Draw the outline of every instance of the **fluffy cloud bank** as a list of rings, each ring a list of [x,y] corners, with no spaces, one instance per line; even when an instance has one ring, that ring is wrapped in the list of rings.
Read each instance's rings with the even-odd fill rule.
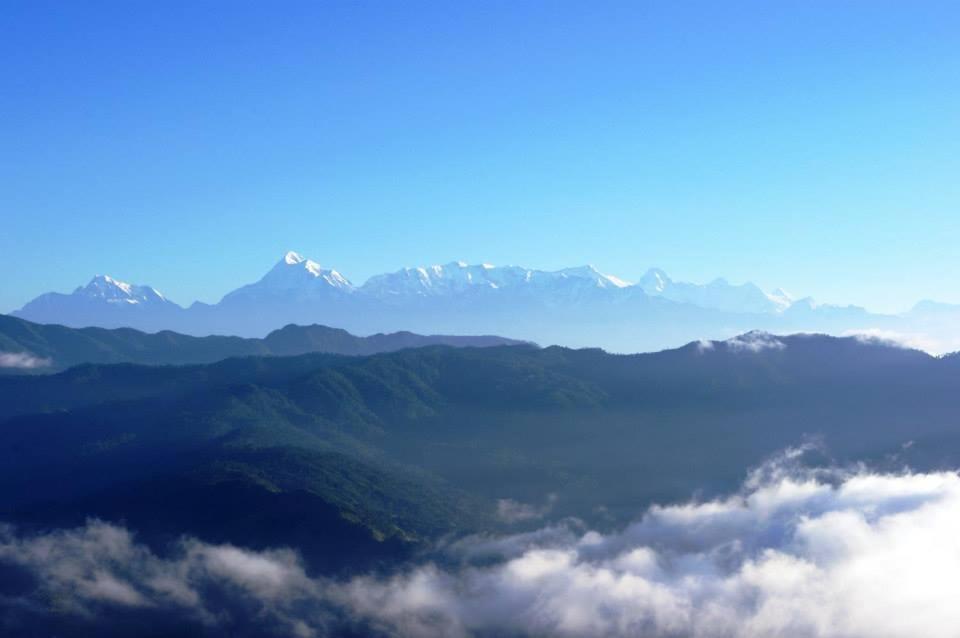
[[[4,592],[1,605],[25,618],[26,610],[105,623],[120,610],[178,616],[209,633],[220,630],[233,635],[271,631],[280,635],[328,635],[348,626],[364,634],[411,636],[528,635],[559,636],[692,636],[705,638],[751,636],[870,637],[954,636],[960,624],[956,579],[960,569],[960,478],[954,473],[799,472],[779,462],[754,473],[739,493],[720,500],[650,508],[637,522],[617,533],[603,534],[564,524],[514,536],[464,539],[445,548],[442,562],[415,566],[388,577],[365,576],[343,581],[310,577],[295,554],[285,550],[258,552],[186,539],[162,558],[136,542],[126,530],[102,523],[40,536],[21,536],[7,528],[0,538],[0,563],[29,573],[34,583],[19,593]]]

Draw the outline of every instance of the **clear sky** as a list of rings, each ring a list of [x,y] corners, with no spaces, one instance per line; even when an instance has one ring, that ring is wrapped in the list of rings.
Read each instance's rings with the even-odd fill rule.
[[[658,265],[677,279],[704,282],[717,276],[879,310],[901,310],[923,297],[960,303],[960,3],[896,1],[660,2],[172,2],[5,2],[0,8],[0,309],[10,311],[43,291],[69,291],[98,273],[155,286],[177,302],[215,301],[226,291],[259,278],[287,249],[296,249],[360,283],[374,273],[455,259],[554,268],[588,263],[629,280]]]

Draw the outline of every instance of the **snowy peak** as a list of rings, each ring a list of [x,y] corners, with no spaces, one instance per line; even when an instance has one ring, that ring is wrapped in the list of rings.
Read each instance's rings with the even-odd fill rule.
[[[650,268],[643,276],[637,284],[643,291],[649,295],[656,296],[662,294],[673,282],[662,269],[654,268]]]
[[[85,286],[79,287],[72,293],[76,296],[94,300],[101,300],[109,303],[126,304],[130,305],[163,302],[167,302],[164,296],[155,289],[149,286],[133,285],[113,278],[107,275],[97,275]]]
[[[293,265],[303,263],[306,259],[296,252],[292,251],[288,251],[284,257],[281,261],[286,264]]]
[[[318,262],[306,258],[294,251],[287,252],[274,269],[283,271],[290,267],[294,269],[300,268],[310,276],[321,279],[333,286],[343,288],[348,287],[352,288],[352,284],[342,275],[338,271],[331,269],[323,269]]]
[[[234,303],[242,301],[253,303],[266,298],[284,298],[294,302],[325,298],[331,295],[348,294],[354,292],[355,288],[351,282],[336,270],[322,268],[318,262],[309,259],[294,251],[289,251],[257,282],[244,286],[225,295],[222,301]]]
[[[781,311],[785,310],[793,304],[795,300],[793,296],[788,292],[781,288],[777,288],[766,295],[777,307]]]
[[[322,268],[318,262],[306,258],[294,251],[289,251],[284,256],[259,282],[280,287],[298,287],[304,285],[311,285],[312,280],[317,280],[317,284],[325,284],[334,288],[344,290],[350,290],[354,288],[351,282],[336,270]]]
[[[149,286],[131,284],[106,275],[96,275],[86,285],[78,287],[68,294],[53,292],[42,294],[11,314],[38,323],[54,323],[77,327],[97,326],[110,328],[134,326],[150,330],[161,330],[172,326],[176,316],[183,309]]]
[[[472,265],[462,261],[454,261],[447,264],[407,268],[391,273],[371,277],[360,289],[366,294],[382,298],[398,298],[406,295],[417,296],[434,296],[491,290],[503,291],[536,290],[542,291],[567,287],[570,283],[585,284],[591,287],[613,289],[628,287],[629,283],[613,276],[603,274],[592,266],[583,266],[554,271],[533,270],[516,266],[497,266],[487,263]]]
[[[499,288],[503,282],[496,271],[500,270],[488,264],[472,266],[462,261],[455,261],[448,264],[405,268],[395,272],[372,277],[360,288],[364,293],[379,297],[389,298],[407,295],[420,296],[431,296],[461,292],[476,287]]]
[[[780,289],[769,295],[752,283],[732,284],[724,278],[717,278],[704,285],[673,281],[663,270],[652,268],[646,272],[637,284],[646,294],[674,301],[727,312],[768,314],[781,312],[792,304],[792,299]]]
[[[577,267],[564,269],[551,273],[542,273],[547,276],[554,275],[564,279],[581,279],[589,282],[599,288],[625,288],[631,286],[632,284],[615,276],[604,274],[591,265]]]

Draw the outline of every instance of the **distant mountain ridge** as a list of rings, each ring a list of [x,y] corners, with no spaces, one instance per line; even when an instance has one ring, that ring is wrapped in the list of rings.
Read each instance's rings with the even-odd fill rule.
[[[896,337],[924,330],[933,332],[925,341],[960,343],[953,333],[953,319],[960,319],[960,307],[927,303],[901,315],[878,315],[856,306],[820,305],[808,297],[797,299],[780,289],[766,292],[752,283],[732,284],[721,277],[704,285],[675,281],[660,269],[650,269],[635,284],[588,266],[546,271],[514,266],[472,265],[462,262],[411,268],[374,276],[358,286],[338,271],[291,251],[285,254],[260,280],[231,291],[215,304],[197,302],[184,309],[149,286],[135,286],[102,275],[70,294],[46,293],[12,314],[31,321],[72,326],[131,327],[148,331],[172,330],[188,335],[230,335],[259,338],[284,325],[322,323],[361,334],[402,330],[434,334],[507,334],[540,343],[573,346],[597,346],[620,352],[658,350],[702,338],[721,339],[754,329],[783,333],[818,332],[840,335],[862,332]]]
[[[441,345],[456,347],[484,347],[522,344],[526,342],[491,336],[421,335],[405,332],[358,337],[344,330],[320,325],[299,326],[289,325],[274,331],[262,339],[218,336],[196,337],[168,331],[150,334],[127,328],[70,328],[65,326],[36,324],[16,317],[0,315],[0,352],[14,358],[6,366],[0,359],[0,372],[49,372],[85,363],[190,364],[203,364],[241,356],[287,356],[311,353],[324,353],[346,355],[369,355],[400,350],[405,348]]]

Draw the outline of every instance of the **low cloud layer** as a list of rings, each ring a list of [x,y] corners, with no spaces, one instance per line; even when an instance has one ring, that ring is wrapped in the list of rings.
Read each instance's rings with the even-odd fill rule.
[[[579,636],[690,636],[712,638],[741,636],[842,637],[954,636],[960,623],[955,580],[960,570],[960,480],[956,473],[878,474],[865,471],[802,471],[791,467],[789,455],[752,473],[740,492],[724,499],[650,508],[636,523],[615,534],[600,534],[571,523],[511,536],[463,539],[445,548],[443,563],[418,565],[389,577],[364,576],[341,581],[309,577],[296,554],[285,550],[258,552],[186,539],[167,555],[159,556],[138,543],[126,530],[100,522],[40,536],[23,536],[8,528],[0,536],[0,564],[28,575],[31,583],[0,598],[7,624],[54,616],[93,626],[107,624],[121,613],[179,619],[193,627],[226,634],[331,635],[348,626],[364,635],[433,636],[510,635]]]
[[[960,351],[960,340],[953,334],[945,334],[935,335],[918,332],[906,332],[874,328],[844,331],[841,336],[847,336],[856,338],[866,342],[877,342],[900,347],[925,351],[930,354],[937,355]]]
[[[26,352],[8,353],[10,352],[0,352],[0,368],[30,369],[47,367],[51,365],[51,360],[37,357]]]
[[[702,353],[714,350],[718,344],[724,344],[731,352],[741,352],[758,353],[767,350],[781,350],[787,347],[785,343],[773,335],[762,331],[752,331],[721,341],[701,340],[697,342],[698,351]]]

